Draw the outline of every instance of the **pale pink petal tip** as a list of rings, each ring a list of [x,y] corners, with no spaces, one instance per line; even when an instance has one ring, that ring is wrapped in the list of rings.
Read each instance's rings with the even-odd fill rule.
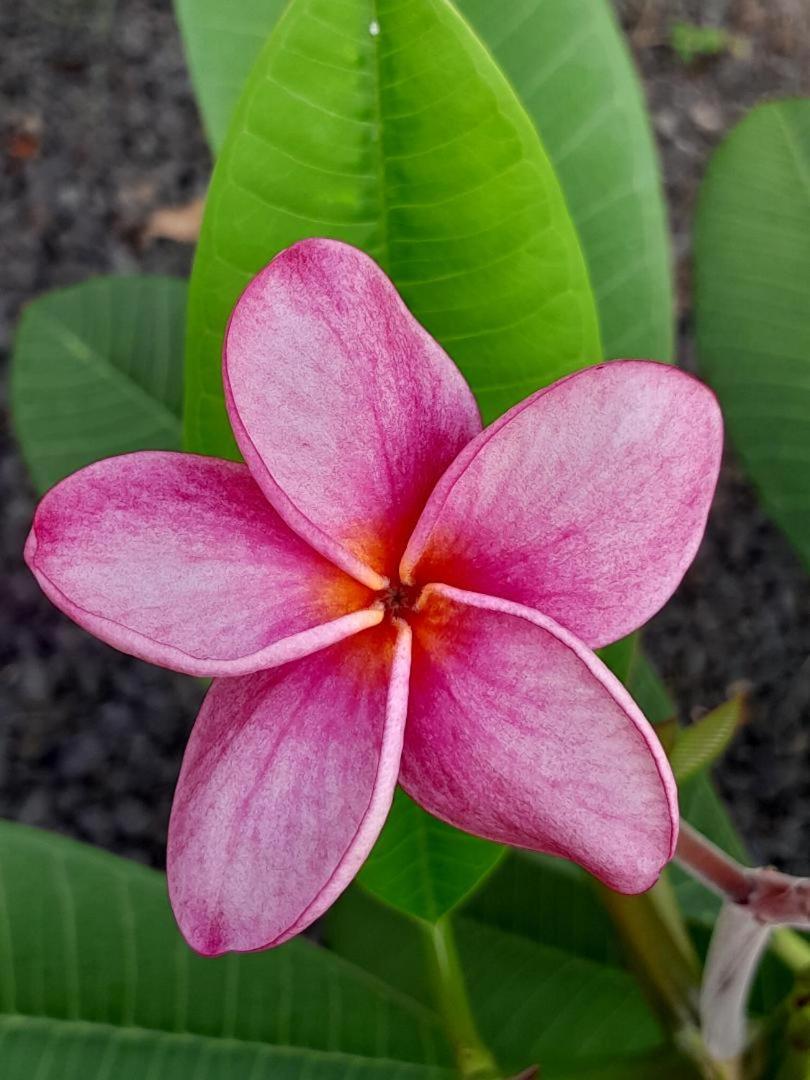
[[[47,597],[69,617],[108,644],[148,661],[193,675],[237,675],[287,662],[381,621],[381,613],[369,608],[371,593],[307,546],[274,512],[244,465],[189,454],[142,452],[100,461],[68,477],[45,495],[39,504],[25,550],[25,559]]]
[[[400,783],[427,811],[459,828],[499,842],[561,856],[576,861],[613,889],[630,894],[649,889],[674,853],[678,827],[677,789],[666,757],[652,729],[626,691],[589,649],[547,616],[510,602],[438,585],[425,589],[419,618],[415,620],[411,696]]]
[[[714,394],[699,381],[668,365],[645,361],[617,361],[584,369],[521,402],[466,446],[438,483],[411,538],[400,568],[403,580],[442,581],[461,588],[501,596],[544,612],[594,648],[613,642],[646,622],[670,597],[694,557],[703,534],[718,475],[722,450],[722,420]]]
[[[472,392],[449,357],[412,316],[382,270],[363,252],[333,240],[309,239],[285,250],[248,285],[231,316],[222,357],[227,409],[240,450],[267,497],[289,524],[318,550],[373,589],[385,587],[425,501],[442,472],[481,426]]]
[[[209,957],[229,951],[252,951],[278,945],[302,931],[332,904],[354,877],[373,846],[389,810],[398,776],[408,692],[410,630],[382,626],[274,671],[215,682],[205,700],[186,751],[173,806],[169,833],[168,874],[171,902],[182,933],[193,949]]]

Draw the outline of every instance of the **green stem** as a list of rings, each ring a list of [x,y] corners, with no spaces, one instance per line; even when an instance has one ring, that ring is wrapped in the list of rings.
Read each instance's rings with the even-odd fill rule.
[[[699,962],[684,927],[674,920],[668,881],[663,877],[651,890],[643,894],[629,896],[616,893],[604,886],[596,885],[599,895],[623,942],[629,958],[661,1019],[675,1032],[697,1024],[696,1003],[700,980]]]
[[[446,916],[434,924],[423,924],[429,950],[434,988],[445,1031],[455,1051],[459,1075],[466,1080],[500,1080],[501,1074],[492,1055],[481,1039],[475,1024],[457,951],[450,917]]]
[[[700,1034],[697,1004],[700,981],[700,965],[672,893],[671,884],[665,875],[658,882],[648,893],[636,895],[620,895],[602,886],[597,886],[601,898],[624,944],[628,957],[651,1004],[672,1035],[676,1053],[683,1055],[691,1064],[693,1071],[684,1063],[685,1075],[698,1075],[706,1080],[738,1080],[737,1063],[719,1063],[711,1060]]]
[[[793,930],[786,928],[779,928],[772,933],[770,944],[770,948],[785,964],[795,975],[810,972],[810,943]]]

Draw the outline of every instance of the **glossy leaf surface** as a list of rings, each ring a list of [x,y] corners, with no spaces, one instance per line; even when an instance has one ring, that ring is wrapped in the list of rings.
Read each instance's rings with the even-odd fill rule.
[[[806,563],[810,565],[810,264],[810,100],[794,100],[761,105],[745,118],[715,153],[702,188],[695,232],[696,325],[701,372],[718,394],[732,441],[757,487],[767,509],[789,537]]]
[[[433,923],[457,905],[503,857],[505,851],[503,847],[459,831],[425,812],[400,789],[397,793],[386,825],[372,853],[360,873],[358,881],[370,892],[408,914]]]
[[[73,471],[96,460],[129,451],[148,449],[180,449],[182,370],[186,283],[163,277],[102,277],[41,296],[26,307],[17,333],[12,362],[12,404],[16,430],[37,489],[42,492]]]
[[[4,1080],[123,1077],[181,1080],[194,1077],[297,1077],[397,1076],[425,1080],[444,1076],[448,1052],[431,1012],[302,938],[275,951],[205,960],[193,954],[182,940],[169,911],[164,879],[160,874],[114,856],[38,830],[2,822],[0,828],[0,1050]]]
[[[414,314],[453,356],[473,388],[488,420],[539,386],[601,357],[597,317],[579,242],[554,171],[526,113],[480,42],[446,0],[292,0],[252,69],[214,171],[190,289],[185,416],[188,448],[218,455],[235,452],[222,398],[220,354],[226,322],[235,300],[250,278],[280,250],[305,236],[332,236],[364,249],[387,271]]]
[[[597,304],[605,357],[671,358],[673,346],[673,306],[671,262],[668,227],[656,152],[640,83],[610,3],[599,0],[514,0],[506,6],[487,0],[460,0],[458,6],[485,42],[516,89],[535,124],[555,168],[582,243]]]
[[[288,0],[239,0],[225,9],[219,0],[175,0],[175,10],[180,27],[185,51],[203,122],[211,147],[217,152],[225,137],[232,113],[251,67],[269,34],[285,7]]]
[[[480,1035],[495,1053],[507,1076],[539,1061],[545,1076],[556,1078],[616,1066],[620,1057],[628,1075],[644,1075],[640,1059],[662,1046],[663,1036],[632,975],[623,968],[609,921],[586,874],[574,866],[549,858],[511,852],[477,895],[452,918],[467,986]],[[327,920],[327,941],[342,954],[411,994],[429,995],[425,947],[418,925],[353,889],[336,907]]]
[[[668,229],[657,160],[639,80],[608,0],[512,0],[507,7],[488,0],[459,0],[457,7],[492,52],[532,118],[557,173],[579,234],[597,301],[605,355],[670,359],[672,351],[673,304]],[[240,0],[224,20],[218,0],[175,0],[195,87],[212,146],[218,150],[225,136],[228,120],[251,66],[285,6],[282,0]]]

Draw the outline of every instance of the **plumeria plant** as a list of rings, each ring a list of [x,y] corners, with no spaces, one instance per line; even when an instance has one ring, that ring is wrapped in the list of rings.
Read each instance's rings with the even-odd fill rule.
[[[4,825],[0,850],[0,1062],[9,1080],[58,1077],[381,1078],[796,1078],[808,1075],[810,958],[810,884],[772,869],[751,869],[706,773],[741,721],[741,701],[724,702],[687,729],[642,652],[637,631],[671,597],[700,546],[721,464],[724,396],[671,364],[671,279],[658,175],[639,90],[609,5],[601,0],[515,0],[506,11],[483,0],[237,0],[226,16],[214,0],[178,0],[178,15],[216,160],[187,298],[177,281],[104,279],[36,301],[21,322],[14,363],[14,418],[41,497],[24,555],[47,598],[78,624],[116,649],[210,683],[184,753],[168,833],[167,876],[17,825]]]

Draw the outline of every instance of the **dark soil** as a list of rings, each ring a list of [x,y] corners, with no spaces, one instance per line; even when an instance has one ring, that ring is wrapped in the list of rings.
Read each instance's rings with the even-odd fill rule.
[[[153,209],[187,202],[204,191],[210,165],[168,0],[26,0],[0,5],[0,348],[4,359],[21,304],[47,289],[106,272],[143,271],[188,274],[192,248],[168,241],[142,242],[142,228]],[[119,655],[68,622],[43,597],[22,565],[21,551],[35,501],[4,416],[0,438],[0,815],[62,831],[157,865],[163,861],[167,816],[182,749],[202,693],[200,684]],[[687,719],[720,702],[741,680],[751,687],[751,719],[717,773],[736,818],[757,857],[806,874],[810,821],[810,593],[807,576],[785,540],[758,508],[756,497],[730,458],[727,464],[704,546],[678,595],[647,629],[647,645]],[[689,229],[695,190],[712,148],[749,107],[763,98],[810,93],[810,12],[804,0],[652,1],[617,3],[642,68],[663,156],[678,262],[682,363],[693,367],[689,289]],[[670,48],[670,24],[680,19],[725,27],[736,36],[730,49],[687,65]],[[2,378],[0,408],[6,410],[6,378]]]
[[[760,510],[754,493],[729,452],[702,549],[677,595],[645,630],[645,645],[677,701],[683,719],[696,718],[742,684],[750,688],[750,720],[716,771],[718,783],[744,836],[756,857],[797,873],[810,874],[810,578],[785,538]],[[690,288],[691,226],[695,196],[709,156],[726,132],[757,102],[772,98],[810,94],[810,5],[804,0],[632,0],[617,4],[641,69],[660,149],[674,239],[679,299],[679,362],[695,370]],[[673,25],[679,22],[722,27],[729,35],[729,48],[719,55],[684,63],[671,46]]]

